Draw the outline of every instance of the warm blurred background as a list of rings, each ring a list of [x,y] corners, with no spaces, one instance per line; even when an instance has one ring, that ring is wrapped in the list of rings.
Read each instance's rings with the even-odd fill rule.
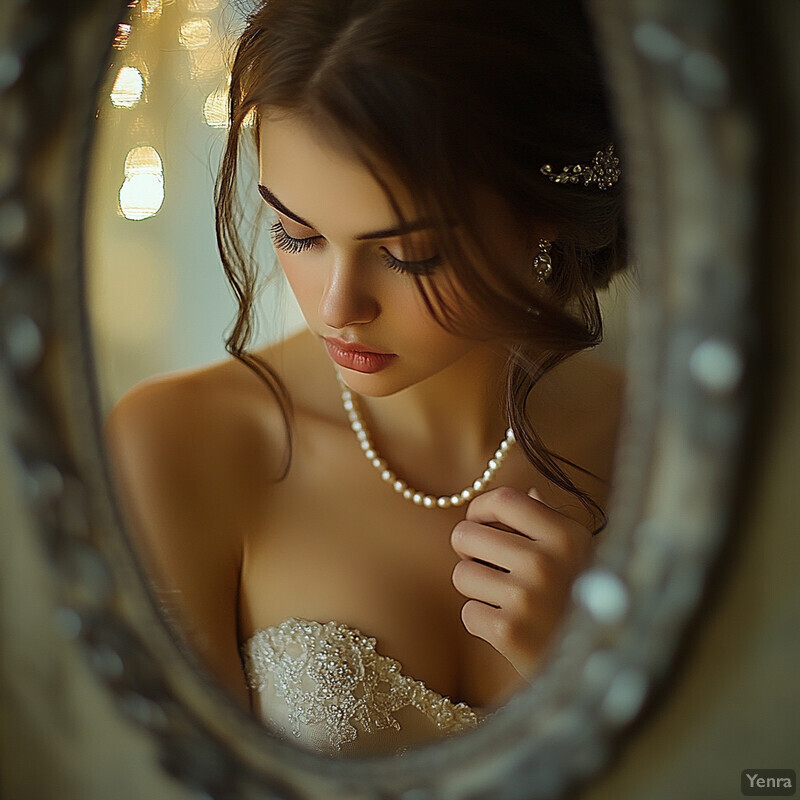
[[[155,374],[191,367],[225,358],[224,341],[237,309],[217,255],[214,230],[213,185],[226,134],[227,90],[230,45],[244,20],[229,0],[141,0],[127,25],[120,25],[99,108],[87,214],[87,300],[92,321],[102,405],[106,411],[133,384]],[[303,322],[283,279],[273,267],[274,258],[265,232],[258,251],[265,276],[272,273],[276,279],[266,287],[260,306],[256,345],[279,338]],[[252,188],[253,210],[259,207],[255,185],[255,159],[243,161],[242,186]]]

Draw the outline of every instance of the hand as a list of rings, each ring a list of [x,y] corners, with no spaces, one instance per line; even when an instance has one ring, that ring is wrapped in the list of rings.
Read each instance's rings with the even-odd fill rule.
[[[533,490],[528,494],[509,487],[499,487],[477,497],[469,504],[465,518],[453,528],[450,544],[461,558],[453,570],[452,579],[454,587],[468,599],[462,608],[461,617],[468,632],[488,642],[509,661],[524,678],[531,678],[549,640],[563,617],[573,580],[587,563],[592,549],[592,536],[588,529],[542,502]]]

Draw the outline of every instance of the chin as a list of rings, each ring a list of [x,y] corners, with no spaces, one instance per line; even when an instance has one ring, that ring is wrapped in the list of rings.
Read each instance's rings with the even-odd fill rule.
[[[350,370],[340,369],[340,373],[346,385],[354,392],[362,396],[378,398],[391,396],[438,376],[450,366],[452,362],[445,364],[437,365],[428,371],[409,372],[398,368],[399,364],[374,373],[361,373]]]
[[[419,381],[404,379],[399,375],[391,375],[391,368],[375,373],[360,373],[355,371],[340,368],[340,373],[345,384],[350,390],[362,396],[379,398],[393,395],[414,384]]]

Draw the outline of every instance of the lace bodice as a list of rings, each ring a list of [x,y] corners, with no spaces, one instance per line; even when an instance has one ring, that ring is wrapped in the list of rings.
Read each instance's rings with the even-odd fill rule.
[[[279,625],[257,631],[242,647],[246,674],[255,708],[260,711],[264,723],[277,734],[320,752],[332,754],[400,753],[409,745],[468,730],[477,726],[479,715],[464,703],[455,703],[402,672],[401,663],[376,652],[376,640],[347,625],[334,622],[323,623],[291,618]]]

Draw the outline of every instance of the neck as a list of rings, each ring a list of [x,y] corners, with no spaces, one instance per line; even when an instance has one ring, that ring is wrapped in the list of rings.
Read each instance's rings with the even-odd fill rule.
[[[402,459],[407,455],[412,462],[433,450],[448,453],[454,463],[471,465],[468,470],[478,467],[498,445],[508,426],[503,410],[505,353],[499,348],[480,346],[437,374],[390,397],[380,398],[360,397],[359,402],[377,446],[386,450],[384,456],[387,460]]]

